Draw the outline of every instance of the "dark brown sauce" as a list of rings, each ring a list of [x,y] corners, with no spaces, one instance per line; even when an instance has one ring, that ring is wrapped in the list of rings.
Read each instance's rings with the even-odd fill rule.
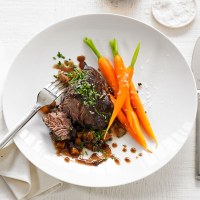
[[[71,156],[69,157],[73,156],[67,151],[68,150],[62,149],[60,153],[62,155],[67,156]]]
[[[140,153],[137,155],[141,157],[142,155],[142,153]]]
[[[55,144],[56,151],[56,155],[59,156],[63,156],[65,159],[66,156],[70,158],[78,158],[78,155],[71,155],[69,151],[66,149],[61,149],[56,147],[56,146]]]
[[[119,165],[120,165],[120,159],[116,157],[113,155],[111,155],[111,159],[113,159],[116,164]]]
[[[118,146],[117,143],[112,143],[112,147],[115,148]]]
[[[101,159],[101,155],[100,157],[97,153],[93,153],[90,157],[90,159],[95,160]]]
[[[111,158],[112,154],[112,152],[109,146],[110,145],[107,145],[103,147],[102,150],[104,151],[104,155],[109,158]]]
[[[69,158],[73,158],[75,162],[86,165],[91,166],[97,166],[103,162],[105,162],[108,158],[112,158],[117,165],[120,165],[120,159],[116,157],[113,155],[111,150],[109,146],[110,145],[105,145],[102,149],[104,153],[101,155],[97,154],[99,153],[93,153],[88,159],[82,157],[84,156],[80,155],[79,156],[75,155],[71,155],[68,149],[64,148],[62,144],[62,142],[54,142],[54,145],[56,149],[56,152],[57,156],[63,156],[65,162],[69,162],[72,160]],[[126,162],[131,162],[127,160]],[[116,144],[116,145],[118,144],[114,143],[112,144]],[[125,149],[127,148],[125,147],[124,147]],[[59,148],[60,147],[62,148]]]
[[[102,155],[96,154],[98,153],[94,153],[87,159],[86,159],[81,156],[75,155],[71,155],[69,151],[67,149],[63,148],[58,148],[58,143],[54,142],[54,145],[56,149],[56,152],[57,156],[63,156],[65,161],[68,162],[70,161],[70,158],[73,158],[77,163],[86,165],[91,166],[97,166],[103,162],[107,160],[107,158],[111,158],[113,156],[110,147],[107,145],[105,145],[102,149],[104,153]],[[119,162],[117,158],[113,157],[116,161],[115,161],[117,165]]]
[[[125,146],[122,150],[123,152],[127,152],[127,150]]]
[[[67,163],[68,161],[69,163],[70,159],[69,157],[65,157],[64,159]]]
[[[84,69],[85,63],[85,56],[78,56],[77,59],[78,62],[79,60],[79,67],[82,69]]]
[[[130,158],[126,157],[124,158],[125,162],[130,163],[131,162]]]
[[[132,148],[130,149],[131,153],[136,153],[136,148]]]
[[[110,147],[107,145],[102,148],[102,149],[104,152],[104,154],[100,156],[99,154],[95,153],[94,153],[87,159],[83,159],[79,157],[79,158],[75,160],[79,163],[88,165],[93,166],[97,166],[103,162],[106,161],[107,158],[111,158],[112,154]]]
[[[56,154],[57,156],[61,156],[61,153],[59,149],[56,149]]]
[[[104,156],[101,156],[96,153],[94,153],[87,159],[85,159],[81,157],[77,158],[76,161],[77,162],[81,164],[92,166],[97,166],[106,160]]]
[[[124,148],[128,147],[126,146],[128,145],[123,145]]]
[[[115,163],[118,165],[120,165],[120,160],[118,158],[114,158]]]

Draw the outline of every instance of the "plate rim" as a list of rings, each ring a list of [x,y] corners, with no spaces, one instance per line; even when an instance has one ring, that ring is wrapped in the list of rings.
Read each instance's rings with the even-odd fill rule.
[[[43,32],[46,31],[56,25],[64,22],[70,20],[83,17],[99,16],[105,16],[118,17],[135,21],[135,22],[140,23],[145,26],[159,33],[163,37],[177,50],[187,66],[188,70],[189,69],[196,92],[195,93],[195,103],[194,107],[195,111],[195,115],[192,120],[192,125],[187,135],[181,145],[180,144],[173,155],[171,154],[162,164],[158,164],[154,169],[153,171],[149,172],[146,173],[144,177],[141,177],[132,181],[126,181],[110,185],[111,184],[97,185],[87,184],[83,184],[72,181],[67,181],[59,177],[59,179],[60,180],[64,182],[76,185],[88,187],[100,188],[107,187],[111,187],[123,185],[135,182],[154,174],[155,173],[172,160],[177,155],[181,148],[182,148],[189,137],[193,128],[195,121],[197,109],[197,89],[195,80],[191,68],[190,68],[188,63],[182,53],[168,37],[163,33],[154,27],[132,17],[127,16],[123,15],[108,13],[91,13],[89,14],[77,15],[60,20],[46,27],[30,38],[26,44],[19,49],[18,53],[14,57],[10,63],[9,69],[4,83],[4,87],[2,95],[2,107],[4,112],[5,100],[5,85],[7,81],[9,75],[13,67],[13,65],[15,61],[23,49],[25,49],[29,44],[31,42]],[[57,179],[58,179],[54,174],[45,171],[41,166],[39,168],[36,163],[38,162],[34,160],[35,159],[29,160],[29,158],[32,153],[26,152],[23,151],[23,146],[22,148],[18,142],[17,136],[15,139],[14,137],[14,142],[20,151],[27,159],[28,160],[38,168],[45,173]],[[7,118],[8,117],[4,117],[6,126],[10,129],[7,124]],[[5,116],[5,112],[4,115]]]

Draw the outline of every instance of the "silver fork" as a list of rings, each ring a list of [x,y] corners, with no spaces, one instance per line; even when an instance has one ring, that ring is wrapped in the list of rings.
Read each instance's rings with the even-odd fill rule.
[[[51,83],[46,86],[38,93],[37,100],[36,104],[28,115],[23,118],[15,127],[15,128],[8,132],[0,141],[0,149],[2,149],[10,140],[14,138],[14,137],[26,124],[41,108],[47,105],[50,105],[53,101],[58,100],[58,99],[64,91],[65,93],[66,87],[60,81],[56,80],[56,81]]]

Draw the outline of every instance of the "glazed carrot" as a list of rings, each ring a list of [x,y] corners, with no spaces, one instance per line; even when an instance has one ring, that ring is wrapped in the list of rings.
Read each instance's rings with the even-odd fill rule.
[[[116,75],[114,70],[111,64],[105,57],[101,56],[101,55],[95,46],[92,40],[86,37],[85,37],[83,41],[87,44],[97,57],[98,58],[98,62],[99,68],[102,74],[106,80],[107,84],[111,87],[116,97],[118,90],[118,84]]]
[[[133,73],[131,70],[126,70],[126,68],[123,61],[122,57],[119,55],[118,50],[118,45],[116,39],[112,40],[114,41],[110,41],[110,47],[111,47],[114,59],[114,63],[115,71],[117,78],[117,80],[120,88],[121,81],[129,81],[124,83],[126,86],[126,88],[129,87],[129,83],[132,77]],[[130,117],[131,115],[128,110],[127,107],[129,105],[131,104],[129,102],[128,104],[129,95],[127,94],[124,105],[123,104],[124,112],[126,112],[129,116]],[[118,95],[121,95],[121,92],[119,87],[119,90]],[[125,80],[124,77],[124,76],[127,76]],[[129,91],[128,92],[129,94]]]
[[[130,102],[130,98],[129,94],[128,94],[124,104],[122,108],[122,109],[125,114],[132,129],[134,129],[133,126],[133,122],[132,111],[132,107]]]
[[[137,92],[135,88],[133,83],[131,83],[130,86],[130,100],[132,105],[135,109],[135,111],[142,126],[145,131],[149,137],[153,139],[156,143],[156,147],[158,144],[158,142],[156,137],[154,133],[150,123],[145,112],[144,108]]]
[[[157,140],[150,123],[148,119],[141,101],[137,92],[132,81],[131,80],[129,87],[130,100],[133,107],[142,126],[145,131],[149,137],[153,139],[156,143],[156,147],[158,144]],[[130,66],[134,67],[136,60],[137,57],[139,52],[140,44],[141,43],[139,43],[132,58]]]
[[[123,111],[124,111],[126,115],[130,125],[133,130],[135,130],[135,128],[137,132],[142,133],[138,123],[138,120],[136,115],[131,105],[130,98],[130,96],[129,93],[126,99],[125,104],[123,106]],[[127,69],[128,72],[130,76],[129,79],[129,88],[130,86],[131,81],[132,83],[132,79],[133,73],[134,65],[136,61],[139,51],[140,47],[140,43],[138,44],[133,56],[134,60],[133,58],[134,63],[133,61],[130,66]],[[126,67],[124,66],[123,66],[124,68]]]
[[[117,116],[117,115],[121,110],[124,104],[126,99],[129,94],[129,87],[128,80],[128,76],[124,75],[119,81],[119,90],[116,101],[113,112],[111,117],[107,128],[104,137],[106,137],[106,135],[109,129]],[[127,71],[125,70],[124,70],[125,72],[124,73]]]
[[[135,132],[131,127],[126,117],[122,111],[120,110],[117,116],[118,120],[123,124],[127,132],[129,132],[132,137],[143,147],[146,151],[151,152],[147,147],[147,145],[145,139],[143,135],[139,133],[135,133]],[[114,105],[116,102],[115,98],[111,95],[110,94],[110,98]]]
[[[128,90],[128,94],[124,104],[122,108],[127,117],[128,121],[130,125],[133,130],[135,129],[135,127],[134,123],[136,123],[133,118],[134,117],[134,113],[132,112],[134,112],[130,102],[130,97],[129,92]],[[128,66],[127,70],[129,74],[129,84],[130,84],[133,74],[133,68],[129,67]],[[125,69],[125,66],[124,67]]]
[[[129,82],[130,84],[133,74],[133,65],[130,65],[126,70],[126,68],[121,57],[118,52],[118,47],[116,39],[112,40],[114,41],[110,41],[110,44],[114,58],[115,69],[117,77],[117,78],[120,78],[120,74],[122,74],[124,69],[128,75],[128,81],[127,83],[129,88]],[[129,94],[129,90],[128,89],[127,94],[124,104],[122,108],[125,114],[132,129],[136,131],[135,132],[140,134],[141,135],[142,135],[142,131],[141,131],[139,123],[136,115],[131,105],[130,100]],[[133,56],[135,61],[136,61],[140,46],[140,44],[139,44],[136,49]],[[120,80],[118,79],[118,83],[120,84]],[[119,91],[120,93],[120,89],[119,87]],[[116,61],[117,59],[117,63]]]
[[[126,69],[123,63],[122,59],[118,53],[118,48],[116,39],[114,39],[114,40],[110,42],[110,45],[113,53],[114,59],[115,62],[116,57],[119,60],[121,60],[116,63],[114,62],[115,66],[116,74],[118,79],[118,72],[120,75],[120,71],[125,70],[128,74],[128,86],[132,81],[133,72],[134,68],[134,65],[136,61],[139,52],[140,46],[140,42],[137,46],[134,53],[130,66]],[[129,123],[131,127],[136,133],[141,140],[145,140],[141,129],[140,126],[137,115],[136,114],[131,106],[129,95],[129,91],[128,90],[128,95],[122,108],[127,117]],[[119,87],[119,92],[120,90],[120,85]],[[119,64],[120,62],[120,65],[116,65]]]
[[[114,40],[110,42],[110,46],[111,46],[114,58],[114,63],[115,71],[119,88],[117,95],[116,103],[114,105],[114,109],[111,117],[107,128],[105,133],[104,137],[106,137],[107,132],[111,126],[118,114],[122,108],[125,102],[127,97],[129,94],[129,81],[131,76],[130,75],[124,65],[123,61],[121,57],[118,53],[118,47],[117,42],[114,38]]]
[[[112,40],[114,41],[110,41],[110,47],[111,47],[114,59],[114,64],[115,70],[117,77],[119,85],[120,85],[120,78],[121,74],[122,76],[124,75],[124,71],[126,68],[123,61],[121,56],[119,55],[118,50],[118,45],[116,39]],[[130,102],[129,91],[128,91],[124,104],[122,108],[124,112],[125,113],[129,123],[133,130],[133,124],[131,108],[132,108]],[[130,73],[128,79],[129,77],[128,84],[132,78],[133,73],[130,68],[128,73],[128,71],[126,72],[127,74]],[[120,94],[120,91],[119,92]]]

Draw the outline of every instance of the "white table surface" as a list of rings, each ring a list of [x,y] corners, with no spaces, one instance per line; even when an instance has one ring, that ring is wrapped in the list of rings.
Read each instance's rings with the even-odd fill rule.
[[[156,22],[151,15],[151,0],[63,0],[43,0],[39,1],[35,0],[0,0],[0,40],[6,48],[7,52],[7,56],[9,60],[16,56],[22,47],[36,34],[48,26],[58,21],[72,16],[90,13],[112,13],[126,15],[142,21],[156,28],[168,36],[171,40],[180,50],[190,65],[191,61],[193,48],[196,40],[200,34],[200,18],[198,14],[194,22],[187,27],[175,30],[163,27]],[[194,130],[181,150],[172,161],[160,170],[152,175],[140,181],[130,184],[122,186],[109,188],[89,188],[65,184],[61,189],[45,199],[54,200],[68,199],[95,200],[106,199],[113,200],[126,200],[130,199],[147,200],[157,200],[174,199],[178,200],[189,199],[195,200],[200,199],[200,181],[195,181],[195,133]],[[200,2],[197,0],[198,6],[200,6]],[[2,69],[8,66],[0,66]]]

